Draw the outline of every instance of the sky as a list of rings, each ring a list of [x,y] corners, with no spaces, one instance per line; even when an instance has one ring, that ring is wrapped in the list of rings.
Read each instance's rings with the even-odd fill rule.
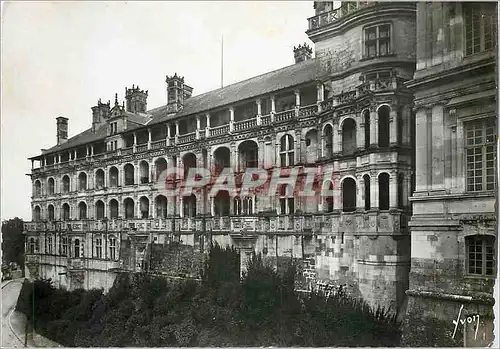
[[[56,116],[69,117],[69,138],[91,126],[91,109],[100,97],[103,102],[113,101],[116,92],[120,103],[124,100],[125,87],[139,85],[141,89],[149,90],[148,109],[166,104],[165,76],[176,73],[185,77],[185,83],[194,88],[193,96],[221,87],[221,37],[224,36],[224,85],[226,85],[293,64],[293,47],[304,42],[313,45],[306,36],[307,18],[314,15],[313,1],[257,1],[253,2],[233,1],[210,2],[182,1],[152,1],[106,2],[102,1],[26,2],[2,2],[1,97],[1,189],[1,220],[19,217],[31,221],[31,181],[27,175],[31,170],[31,162],[26,158],[40,154],[41,150],[56,145]]]

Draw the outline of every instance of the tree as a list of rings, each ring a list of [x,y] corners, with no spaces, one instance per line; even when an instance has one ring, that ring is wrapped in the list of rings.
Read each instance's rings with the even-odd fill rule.
[[[15,218],[3,221],[2,226],[2,251],[3,253],[2,262],[7,263],[14,262],[21,266],[21,270],[24,270],[24,252],[25,247],[23,231],[23,220],[17,217]]]

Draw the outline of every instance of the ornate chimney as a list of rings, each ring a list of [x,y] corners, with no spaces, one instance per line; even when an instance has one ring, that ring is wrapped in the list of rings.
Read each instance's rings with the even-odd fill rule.
[[[60,145],[66,142],[68,138],[68,118],[62,117],[62,116],[56,118],[57,124],[57,145]]]
[[[146,113],[147,109],[147,103],[148,91],[140,90],[139,86],[135,87],[134,84],[131,89],[125,88],[126,110],[127,112],[136,113]]]
[[[299,45],[298,47],[294,47],[294,53],[295,63],[299,63],[301,62],[312,58],[312,49],[305,42],[304,45]]]
[[[175,73],[173,77],[166,76],[167,90],[167,114],[173,114],[178,112],[182,110],[184,105],[185,100],[191,97],[193,89],[184,83],[184,77],[179,76]]]
[[[99,99],[97,105],[91,108],[92,110],[92,131],[95,133],[101,124],[105,123],[106,119],[109,117],[110,111],[110,101],[107,102],[109,103],[103,103],[102,104],[101,99]]]

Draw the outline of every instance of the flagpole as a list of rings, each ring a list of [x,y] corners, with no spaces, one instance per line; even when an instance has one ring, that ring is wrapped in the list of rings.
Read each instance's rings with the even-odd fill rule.
[[[221,37],[221,89],[223,86],[223,53],[224,47],[223,38],[223,34]]]

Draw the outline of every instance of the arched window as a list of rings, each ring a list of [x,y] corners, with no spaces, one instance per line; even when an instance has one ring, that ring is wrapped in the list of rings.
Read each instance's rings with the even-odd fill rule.
[[[306,133],[305,137],[306,155],[306,163],[313,163],[317,160],[318,142],[318,133],[315,129],[311,129]]]
[[[291,192],[291,188],[286,184],[281,184],[279,192],[280,211],[279,214],[282,215],[289,215],[294,214],[295,211],[294,200],[293,192]]]
[[[148,218],[149,216],[149,200],[147,197],[143,196],[144,197],[141,197],[139,202],[140,204],[141,218]]]
[[[131,164],[126,164],[124,167],[124,179],[125,185],[134,185],[134,174],[135,170],[133,165]]]
[[[156,175],[155,178],[158,179],[163,171],[167,170],[167,161],[162,157],[161,157],[155,160],[155,171]]]
[[[125,218],[127,219],[131,219],[135,218],[135,214],[134,203],[133,199],[129,198],[127,198],[124,200]]]
[[[34,221],[41,221],[41,210],[39,206],[35,206],[34,211]]]
[[[53,221],[55,218],[54,210],[54,206],[50,204],[49,206],[48,204],[48,219],[49,221]]]
[[[331,158],[333,154],[333,129],[331,125],[327,124],[324,128],[324,145],[325,143],[324,156],[327,158]]]
[[[239,164],[240,170],[244,171],[247,168],[258,168],[258,146],[256,142],[252,140],[248,140],[243,142],[238,146],[239,158],[240,163]]]
[[[370,146],[370,114],[369,110],[365,110],[363,113],[364,129],[365,149],[368,149]]]
[[[70,179],[68,175],[64,175],[62,179],[62,192],[65,193],[69,193],[70,191]]]
[[[294,164],[294,139],[291,135],[287,134],[285,134],[285,135],[281,137],[280,144],[280,165],[283,167],[289,166],[293,166]]]
[[[196,217],[196,197],[193,193],[189,196],[184,196],[183,199],[183,216],[186,217]]]
[[[215,175],[216,175],[220,174],[223,170],[225,168],[229,168],[230,166],[230,150],[226,147],[220,147],[215,150],[213,157],[214,157],[214,165]]]
[[[86,190],[87,188],[87,177],[86,173],[83,172],[79,174],[79,190],[82,191]]]
[[[364,186],[364,206],[365,210],[370,210],[371,208],[371,199],[370,192],[371,194],[370,187],[370,176],[366,174],[363,176]]]
[[[80,241],[79,239],[75,239],[74,242],[74,256],[75,258],[79,258],[81,256],[80,251]]]
[[[113,166],[109,170],[109,187],[117,187],[118,185],[118,181],[119,173],[117,168]]]
[[[385,106],[383,106],[378,109],[378,143],[379,147],[388,147],[389,145],[390,136],[389,123],[389,107]]]
[[[98,169],[95,174],[95,188],[98,189],[103,189],[105,184],[105,174],[103,170],[102,169]]]
[[[69,204],[65,203],[64,203],[61,208],[61,215],[63,220],[69,220],[70,218],[70,208]]]
[[[53,178],[49,178],[47,184],[48,184],[47,187],[48,195],[54,195],[55,189],[55,182]]]
[[[143,184],[149,183],[149,164],[145,161],[141,161],[140,166],[140,183]]]
[[[156,217],[159,218],[167,218],[167,199],[165,196],[161,195],[157,196],[155,201],[156,211]]]
[[[35,195],[33,196],[37,197],[41,197],[42,193],[41,181],[37,180],[35,182]]]
[[[85,202],[80,202],[78,206],[79,210],[79,218],[80,220],[87,219],[87,206]]]
[[[99,200],[95,202],[95,215],[96,219],[100,220],[104,219],[105,215],[105,206],[103,201]]]
[[[324,204],[323,208],[324,212],[333,212],[334,208],[333,184],[332,182],[328,180],[323,183],[323,190],[327,191],[325,196],[324,194],[323,200]]]
[[[229,216],[230,212],[230,197],[228,192],[224,190],[219,190],[214,199],[214,212],[216,216]]]
[[[356,210],[356,183],[354,179],[350,178],[345,178],[342,182],[342,191],[343,211],[346,212],[352,212]]]
[[[118,201],[114,199],[111,199],[109,202],[109,211],[110,215],[108,216],[112,219],[114,219],[118,218],[119,210],[118,205]]]
[[[189,172],[189,169],[192,168],[196,168],[196,156],[192,153],[186,153],[182,158],[184,169],[184,178],[186,178]]]
[[[344,155],[349,155],[353,154],[356,150],[357,146],[356,141],[356,123],[352,118],[348,118],[344,120],[342,127],[342,151]]]
[[[389,208],[389,175],[386,173],[381,173],[378,178],[379,186],[379,209],[382,210],[388,210]]]

